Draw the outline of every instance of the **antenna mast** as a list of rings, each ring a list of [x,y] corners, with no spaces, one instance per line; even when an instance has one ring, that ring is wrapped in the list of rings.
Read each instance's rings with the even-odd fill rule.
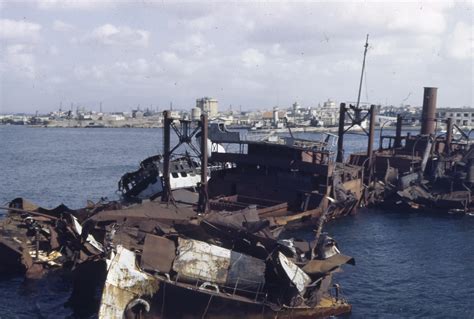
[[[361,90],[362,86],[363,78],[365,67],[366,56],[368,47],[368,42],[369,34],[367,34],[366,39],[365,48],[364,52],[362,68],[360,80],[358,95],[356,107],[358,108],[360,103]]]

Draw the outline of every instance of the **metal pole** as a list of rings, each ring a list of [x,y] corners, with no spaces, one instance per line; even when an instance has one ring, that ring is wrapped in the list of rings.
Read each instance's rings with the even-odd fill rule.
[[[208,162],[208,150],[207,146],[208,136],[208,119],[207,114],[202,114],[201,117],[201,181],[200,198],[199,202],[201,205],[200,209],[203,213],[207,212],[208,208],[208,189],[207,184]]]
[[[398,114],[397,116],[396,129],[396,134],[394,144],[394,148],[398,148],[402,146],[401,144],[402,126],[402,115]]]
[[[447,121],[447,126],[446,131],[447,129],[446,138],[445,153],[448,155],[450,155],[452,139],[453,135],[452,134],[453,127],[452,118],[448,118]]]
[[[425,148],[421,164],[421,170],[422,174],[423,174],[426,168],[427,164],[430,154],[433,143],[434,142],[430,136],[427,136],[426,139],[427,139],[427,143]]]
[[[373,147],[375,131],[375,105],[371,105],[370,108],[369,112],[370,112],[369,134],[367,151],[367,155],[369,159],[369,183],[371,180],[373,161]]]
[[[359,106],[360,100],[361,90],[363,79],[363,73],[364,75],[366,57],[368,46],[368,40],[369,34],[367,34],[366,38],[366,42],[364,46],[364,53],[362,69],[361,74],[359,87],[358,94],[357,102],[356,107],[357,109]]]
[[[337,150],[337,154],[336,161],[342,163],[344,159],[343,148],[344,125],[345,121],[345,117],[346,107],[345,103],[341,103],[340,106],[339,120],[338,135]]]
[[[172,120],[170,115],[171,115],[169,111],[163,111],[164,121],[163,145],[164,148],[163,153],[163,170],[164,188],[163,192],[162,201],[168,202],[170,198],[171,187],[170,184],[170,146],[171,130],[171,126]]]

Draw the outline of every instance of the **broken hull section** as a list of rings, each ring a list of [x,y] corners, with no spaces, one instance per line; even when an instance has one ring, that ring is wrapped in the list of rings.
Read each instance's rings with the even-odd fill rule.
[[[233,282],[234,288],[230,287],[228,278],[233,269],[225,270],[230,265],[231,257],[228,250],[196,241],[185,241],[180,249],[188,249],[178,254],[174,268],[184,274],[171,279],[169,275],[150,274],[138,268],[135,253],[121,246],[117,246],[117,253],[108,262],[108,271],[103,290],[99,315],[99,319],[112,318],[131,318],[139,313],[142,318],[187,318],[191,317],[224,318],[245,316],[251,318],[284,318],[290,316],[294,318],[321,318],[349,313],[352,307],[343,299],[339,299],[338,292],[334,298],[328,290],[317,290],[317,300],[315,305],[306,305],[301,296],[299,301],[291,300],[299,304],[293,306],[279,305],[271,301],[271,293],[260,287],[249,286],[243,278],[238,277],[236,282]],[[310,279],[301,269],[280,253],[278,260],[284,261],[282,268],[290,281],[294,283],[294,288],[287,286],[287,290],[296,289],[296,297],[309,287]],[[198,265],[207,260],[211,266],[205,274],[199,272]],[[321,287],[331,284],[331,275],[323,277]],[[347,262],[347,258],[342,262],[331,263],[337,267]],[[248,259],[242,263],[256,263]],[[259,274],[247,274],[254,277]],[[243,272],[238,276],[245,276]],[[243,256],[234,262],[238,262]]]
[[[111,258],[108,262],[108,271],[101,299],[101,305],[99,311],[99,318],[122,318],[128,312],[132,313],[149,310],[149,304],[144,300],[140,298],[143,296],[151,296],[159,289],[158,281],[146,273],[141,271],[137,268],[135,254],[131,251],[126,249],[118,245],[116,255]]]
[[[349,163],[365,167],[365,181],[368,186],[367,204],[396,210],[425,212],[441,214],[472,214],[474,210],[474,200],[472,194],[474,190],[474,147],[470,134],[465,132],[454,123],[454,119],[440,120],[435,118],[437,88],[425,88],[420,134],[414,136],[409,132],[406,136],[402,136],[403,118],[400,114],[397,118],[396,136],[381,135],[379,149],[372,153],[369,161],[369,153],[356,153],[350,155]],[[445,133],[436,132],[436,127],[443,124],[447,124]],[[371,161],[371,167],[363,164]]]
[[[230,299],[210,293],[204,293],[196,289],[192,289],[164,283],[160,283],[160,289],[150,302],[151,306],[150,312],[145,315],[145,318],[219,318],[266,318],[326,318],[332,316],[347,314],[352,310],[351,305],[343,300],[337,300],[333,297],[328,296],[323,298],[318,306],[311,308],[285,308],[272,310],[270,306],[256,303],[238,301]]]
[[[248,143],[247,153],[213,153],[212,159],[216,164],[233,163],[232,167],[219,170],[212,172],[209,182],[209,195],[211,202],[211,209],[225,209],[236,210],[245,207],[256,206],[260,211],[261,216],[269,219],[273,218],[276,222],[282,225],[290,224],[294,227],[300,225],[311,223],[316,223],[322,213],[332,206],[326,219],[332,219],[354,213],[359,206],[363,191],[362,167],[354,165],[335,163],[330,161],[330,154],[325,151],[311,150],[298,146],[293,146],[271,143]],[[270,158],[267,154],[274,154]]]
[[[382,150],[374,153],[374,162],[373,181],[369,186],[369,194],[366,204],[378,207],[406,211],[419,211],[437,214],[468,214],[474,212],[474,198],[472,194],[474,190],[474,183],[470,179],[469,173],[474,167],[471,157],[474,152],[474,148],[471,144],[470,150],[458,150],[456,154],[446,157],[441,154],[433,155],[427,159],[425,170],[421,170],[422,157],[408,155],[406,150],[402,149],[394,150]],[[350,161],[356,164],[365,159],[364,155],[352,155]]]
[[[116,208],[119,206],[111,203],[95,205],[79,210],[71,210],[62,205],[50,210],[36,206],[21,198],[16,198],[9,204],[8,213],[0,222],[0,273],[17,273],[26,274],[27,278],[38,278],[48,271],[63,268],[67,269],[88,260],[99,258],[103,251],[103,247],[88,233],[91,225],[82,224],[77,217],[84,218],[104,209]]]
[[[122,198],[126,202],[138,202],[144,200],[157,198],[162,194],[164,189],[163,174],[163,159],[161,155],[156,155],[145,159],[140,163],[140,167],[137,171],[125,173],[121,178],[118,184],[118,190]],[[170,186],[172,190],[194,188],[201,181],[201,168],[198,162],[189,156],[173,158],[170,163],[170,175],[169,173]]]
[[[117,316],[137,306],[149,317],[160,316],[164,312],[174,318],[186,317],[204,309],[207,317],[222,316],[221,307],[252,317],[282,316],[286,313],[298,314],[302,317],[324,317],[329,313],[333,315],[350,311],[350,306],[342,299],[335,299],[330,296],[332,272],[347,263],[353,264],[352,258],[330,259],[334,255],[339,256],[337,244],[325,234],[317,243],[299,242],[291,240],[277,241],[267,229],[268,223],[260,223],[255,210],[238,213],[213,213],[191,223],[176,223],[168,229],[162,228],[163,236],[146,232],[139,236],[141,226],[137,229],[119,227],[115,239],[117,254],[108,259],[109,269],[103,291],[100,318],[107,318],[111,315]],[[308,275],[300,267],[307,264],[309,260],[313,260]],[[175,308],[174,304],[186,301],[186,307]],[[120,232],[129,233],[120,237]]]
[[[20,244],[11,242],[8,238],[0,238],[0,273],[5,274],[21,274],[25,272],[33,264],[32,260],[28,253]]]

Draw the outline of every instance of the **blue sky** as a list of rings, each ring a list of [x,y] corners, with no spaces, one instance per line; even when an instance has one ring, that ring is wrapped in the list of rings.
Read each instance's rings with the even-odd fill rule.
[[[439,86],[438,105],[444,107],[473,106],[473,6],[471,1],[459,2],[412,1],[396,2],[379,1],[315,2],[243,2],[91,1],[87,0],[61,1],[56,0],[0,1],[0,112],[46,112],[60,107],[69,108],[71,104],[97,110],[102,101],[103,111],[126,111],[137,106],[166,108],[171,101],[177,107],[188,109],[193,106],[197,97],[210,96],[217,98],[221,109],[233,108],[251,109],[290,106],[295,100],[304,106],[314,106],[328,99],[351,101],[356,100],[365,35],[370,34],[366,78],[361,99],[373,103],[398,105],[402,102],[420,106],[424,86]]]

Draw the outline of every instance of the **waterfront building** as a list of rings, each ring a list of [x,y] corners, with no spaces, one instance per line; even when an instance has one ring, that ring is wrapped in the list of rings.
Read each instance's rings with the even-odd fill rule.
[[[204,97],[196,100],[196,107],[200,109],[203,113],[207,114],[209,118],[213,118],[217,117],[218,113],[218,103],[217,99],[208,97]]]
[[[474,127],[474,108],[470,107],[464,107],[462,108],[438,108],[436,114],[436,118],[439,120],[444,120],[448,118],[452,119],[454,124],[465,127]]]
[[[338,124],[339,114],[339,109],[335,101],[329,99],[325,102],[324,102],[322,108],[320,105],[316,108],[311,110],[312,115],[321,125],[326,127],[335,126]]]

